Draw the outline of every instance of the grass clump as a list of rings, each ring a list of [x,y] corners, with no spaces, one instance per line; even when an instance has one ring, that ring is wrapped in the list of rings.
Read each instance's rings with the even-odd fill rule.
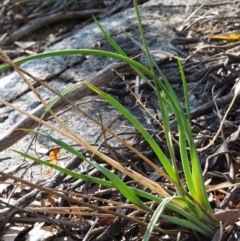
[[[149,164],[175,187],[176,193],[174,196],[170,196],[169,192],[162,186],[132,170],[127,169],[112,158],[105,155],[78,136],[72,130],[65,126],[65,132],[55,128],[54,130],[89,150],[117,170],[123,173],[136,182],[147,188],[146,191],[131,187],[127,185],[115,174],[107,168],[93,161],[86,158],[78,151],[66,143],[51,136],[37,131],[21,129],[24,131],[29,131],[33,133],[42,135],[69,152],[87,162],[94,167],[105,176],[107,180],[76,173],[61,167],[45,162],[38,158],[15,150],[18,153],[40,164],[49,166],[70,176],[116,189],[132,204],[138,207],[145,212],[151,214],[151,219],[146,230],[143,240],[149,240],[152,232],[160,219],[179,226],[198,234],[206,240],[211,240],[218,226],[218,221],[214,216],[208,200],[197,151],[194,142],[192,135],[190,121],[190,110],[187,85],[180,59],[178,62],[184,89],[185,105],[185,113],[171,86],[151,57],[147,46],[142,28],[139,11],[135,0],[134,1],[137,18],[144,45],[141,49],[147,55],[150,68],[147,67],[127,56],[121,48],[116,43],[105,31],[95,18],[96,23],[102,31],[105,36],[118,53],[115,53],[97,50],[79,49],[64,50],[45,53],[32,56],[16,61],[15,64],[20,64],[32,59],[49,57],[59,55],[83,54],[86,55],[99,55],[122,61],[130,65],[140,77],[144,79],[154,90],[158,98],[159,107],[162,114],[162,122],[164,129],[165,137],[168,149],[168,155],[166,155],[155,140],[141,124],[127,109],[111,96],[107,94],[103,91],[87,82],[80,83],[100,96],[112,106],[127,119],[149,144],[163,167],[164,171],[143,155],[122,140],[122,143],[138,154],[141,159]],[[183,183],[178,171],[177,159],[173,142],[170,123],[169,112],[174,114],[177,124],[179,140],[178,138],[181,161],[186,182]],[[155,202],[158,206],[156,209],[151,208],[144,200]],[[56,97],[48,107],[50,109],[57,102],[60,97]],[[2,71],[10,66],[6,65],[0,68]],[[162,229],[161,232],[166,233],[172,233]],[[166,208],[171,212],[165,213]],[[46,122],[42,121],[42,123],[48,126]],[[103,127],[107,132],[107,128]]]

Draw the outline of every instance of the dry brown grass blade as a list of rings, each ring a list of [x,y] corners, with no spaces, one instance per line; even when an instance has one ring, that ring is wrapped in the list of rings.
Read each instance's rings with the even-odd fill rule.
[[[74,132],[60,121],[52,111],[50,112],[54,118],[59,124],[69,135],[57,128],[49,124],[43,120],[24,111],[10,104],[3,100],[0,100],[1,103],[21,113],[31,119],[36,121],[40,125],[44,124],[44,125],[77,143],[83,146],[90,151],[98,156],[112,166],[120,171],[121,171],[135,180],[138,181],[141,179],[141,184],[149,188],[163,197],[167,197],[170,195],[161,186],[152,181],[147,178],[143,178],[143,176],[137,173],[122,166],[110,158],[109,158],[98,151],[82,139],[77,136]],[[174,183],[174,181],[162,170],[130,145],[125,142],[109,129],[103,125],[104,130],[108,131],[112,135],[124,145],[135,153],[146,162],[156,170],[162,175]],[[59,95],[63,99],[80,111],[82,112],[74,103],[70,101],[66,98],[41,81],[24,71],[7,59],[6,62],[10,64],[15,69],[28,75],[36,81],[40,82],[45,87],[49,89],[53,92]],[[88,117],[100,126],[103,126],[93,118],[86,114]]]
[[[94,205],[88,204],[90,203],[80,201],[79,199],[75,199],[63,194],[59,192],[54,189],[49,188],[40,186],[36,184],[32,183],[20,178],[14,176],[9,174],[5,174],[5,173],[0,171],[0,175],[1,175],[9,179],[12,179],[18,182],[25,184],[29,186],[47,193],[52,193],[50,194],[55,195],[64,199],[72,203],[74,203],[80,206],[85,206],[95,210],[99,212],[100,213],[105,213],[111,215],[120,217],[128,220],[134,223],[137,223],[146,227],[149,224],[133,217],[125,215],[118,213],[105,209],[100,208]],[[161,232],[165,234],[168,234],[168,232],[158,227],[154,227],[155,231],[157,231]]]
[[[27,211],[32,212],[52,213],[58,214],[69,214],[70,212],[79,211],[80,211],[83,216],[91,216],[92,212],[94,209],[87,207],[81,206],[77,206],[79,207],[73,206],[75,207],[34,207],[26,208]],[[101,206],[101,209],[111,210],[120,209],[127,209],[138,210],[142,212],[139,208],[134,205],[128,205],[122,204],[118,206]],[[96,214],[92,216],[109,216],[109,214],[94,213]]]
[[[11,60],[5,53],[1,48],[0,50],[0,55],[4,56],[3,57],[3,58],[0,57],[1,60],[10,65],[11,65],[11,66],[19,75],[25,82],[28,86],[30,90],[31,89],[34,93],[36,96],[45,107],[47,105],[46,102],[42,99],[40,95],[36,90],[31,83],[25,76],[22,72]]]
[[[71,129],[66,126],[56,117],[56,120],[63,128],[66,131],[64,132],[54,126],[49,124],[43,120],[31,114],[17,108],[3,100],[0,99],[0,103],[1,103],[11,108],[16,110],[26,116],[30,119],[35,120],[40,125],[44,125],[49,128],[68,138],[74,142],[82,146],[103,160],[116,169],[130,177],[137,182],[142,185],[151,190],[159,195],[164,198],[169,196],[165,189],[160,185],[136,172],[125,167],[120,164],[114,160],[103,154],[93,147],[88,143],[76,135]],[[161,169],[147,158],[135,149],[120,138],[114,133],[109,129],[98,122],[93,118],[87,115],[92,120],[115,137],[118,140],[128,148],[131,150],[157,171],[164,177],[177,187],[181,189],[182,188],[177,186],[179,185]],[[53,90],[53,92],[59,95],[63,99],[81,111],[74,103],[70,101],[64,96]],[[194,200],[192,198],[185,190],[182,190],[185,195],[187,196],[195,203],[201,208],[198,203]],[[28,73],[15,66],[25,73],[29,75]],[[180,206],[179,204],[174,202],[176,206]],[[34,77],[30,75],[34,80]],[[53,114],[54,118],[55,116],[54,112]],[[35,81],[40,81],[39,79]]]
[[[148,188],[153,192],[158,194],[159,196],[164,198],[169,196],[165,189],[160,185],[136,172],[125,167],[120,164],[114,160],[103,154],[93,147],[88,143],[76,135],[71,129],[66,126],[59,120],[58,121],[65,131],[60,130],[54,126],[49,124],[45,121],[31,114],[17,108],[11,104],[5,101],[0,99],[0,103],[1,103],[21,113],[22,114],[27,116],[29,120],[35,121],[40,125],[44,125],[49,128],[68,138],[74,142],[85,148],[116,169],[125,174],[134,180],[138,183]],[[160,168],[130,145],[125,142],[109,129],[88,115],[92,120],[112,135],[124,145],[136,154],[157,171],[164,177],[177,187],[182,190],[182,192],[201,208],[202,208],[200,204],[195,200],[184,190],[170,177]],[[66,97],[53,90],[53,92],[60,96],[63,100],[77,108],[82,114],[82,110],[76,106],[73,102],[69,101]],[[36,81],[39,81],[41,84],[41,81],[34,77],[30,75],[25,71],[16,66],[18,68],[26,74],[28,75]],[[85,86],[83,81],[82,83],[85,88],[85,92],[90,90]],[[176,205],[181,207],[180,204],[173,201]],[[51,90],[51,86],[49,89]],[[78,84],[81,85],[81,83]]]
[[[43,86],[57,95],[67,103],[74,108],[84,115],[88,117],[89,119],[95,123],[100,126],[102,126],[102,124],[93,118],[85,112],[82,110],[70,100],[56,91],[48,85],[42,81],[23,70],[7,59],[5,61],[9,64],[17,71],[21,73],[21,72],[27,75],[35,81],[39,83]],[[151,166],[163,176],[169,180],[170,182],[174,183],[174,181],[161,169],[147,158],[130,145],[127,143],[108,128],[104,125],[102,128],[117,139],[120,142],[125,146],[132,151],[146,162]],[[59,124],[62,128],[66,129],[64,124],[57,118],[53,111],[50,110],[51,114],[54,118]],[[31,128],[31,124],[29,125],[25,122],[26,123],[22,123],[21,127]],[[39,108],[37,116],[40,116],[43,109],[44,108]],[[46,108],[46,103],[42,102],[44,105]],[[42,116],[41,119],[43,118]],[[39,124],[40,126],[40,121]]]
[[[17,68],[37,82],[51,91],[62,98],[58,103],[53,106],[52,110],[56,113],[63,108],[68,104],[87,116],[85,112],[84,112],[78,107],[73,103],[76,101],[91,93],[89,89],[84,86],[80,85],[73,91],[66,95],[66,97],[62,95],[46,84],[15,65],[15,68]],[[13,131],[21,127],[25,127],[30,129],[34,129],[39,124],[34,121],[32,121],[29,117],[25,117],[27,118],[21,120],[6,134],[1,137],[0,142],[0,152],[8,148],[26,135],[26,133],[17,133]],[[93,76],[88,79],[89,82],[96,86],[100,86],[108,82],[115,77],[115,73],[111,70],[116,69],[121,72],[121,71],[125,72],[125,71],[129,72],[131,68],[126,65],[128,64],[118,63],[113,63]],[[40,105],[40,106],[33,110],[32,114],[38,117],[42,117],[45,107]],[[89,116],[90,119],[96,123],[98,122],[93,118]],[[49,117],[49,113],[43,117],[45,119]]]
[[[154,182],[131,170],[129,170],[125,167],[122,166],[118,163],[97,150],[88,143],[81,138],[76,135],[71,129],[65,126],[65,130],[67,130],[68,131],[63,131],[58,128],[35,116],[34,116],[27,112],[22,110],[7,102],[1,99],[0,98],[0,103],[9,107],[21,113],[22,114],[27,116],[38,123],[47,127],[68,138],[74,142],[85,148],[96,155],[101,159],[103,160],[116,169],[124,173],[130,177],[134,180],[141,184],[163,197],[168,197],[169,195],[160,185]]]
[[[148,188],[162,197],[168,197],[169,195],[164,188],[160,185],[149,179],[144,177],[138,173],[134,171],[128,169],[124,167],[112,159],[101,153],[75,134],[72,130],[59,121],[58,121],[61,126],[66,130],[64,132],[57,128],[49,124],[40,118],[39,118],[16,107],[5,101],[0,99],[0,103],[1,103],[25,115],[30,119],[37,122],[40,125],[44,125],[49,128],[68,138],[74,142],[84,147],[93,153],[113,167],[118,170],[124,173],[128,176],[132,178],[132,179]],[[97,121],[93,118],[87,114],[86,114],[89,118],[100,126],[106,131],[108,132],[124,145],[136,154],[157,171],[164,177],[177,187],[181,189],[175,181],[170,177],[160,168],[130,145],[127,143],[106,127],[101,125],[101,123]],[[14,67],[17,68],[25,74],[29,75],[30,77],[39,82],[61,97],[65,101],[76,108],[82,113],[83,111],[79,108],[72,102],[48,86],[43,82],[39,80],[17,66]],[[195,200],[194,201],[185,190],[182,190],[185,195],[189,197],[193,202],[199,205]],[[178,207],[179,205],[177,202],[176,204]],[[37,114],[41,116],[41,113]],[[41,112],[41,109],[38,111]]]
[[[30,82],[24,75],[23,73],[27,74],[30,77],[34,80],[38,82],[39,82],[39,80],[28,73],[27,73],[14,64],[8,57],[4,52],[4,51],[0,49],[0,54],[5,57],[4,58],[0,58],[3,62],[4,61],[12,67],[20,76],[32,91],[33,91],[37,98],[38,98],[45,108],[47,107],[47,104],[41,96],[36,90]],[[62,122],[60,120],[50,108],[49,112],[51,115],[62,128],[67,130],[68,131],[65,124]],[[41,81],[40,81],[42,85],[53,92],[55,91],[49,86],[44,84],[43,83],[45,82]]]
[[[83,111],[76,105],[70,100],[56,91],[52,88],[42,81],[23,70],[10,61],[6,60],[6,62],[10,64],[15,69],[19,71],[17,72],[22,72],[30,77],[35,81],[39,83],[43,86],[57,95],[63,100],[67,103],[72,106],[76,109],[81,113],[88,117],[89,119],[100,126],[102,126],[100,122],[99,122]],[[134,153],[137,155],[152,167],[157,171],[164,177],[170,181],[170,182],[174,183],[174,181],[161,169],[151,161],[143,155],[130,145],[123,140],[108,128],[104,126],[103,125],[103,129],[113,136],[120,142]],[[32,124],[26,123],[29,122],[27,118],[24,123],[22,123],[21,127],[31,128]],[[45,109],[39,108],[37,115],[37,116],[41,116],[41,112]],[[64,128],[64,124],[62,124],[56,117],[56,121],[67,131],[69,131]],[[55,115],[52,110],[51,113],[54,118],[56,116]],[[15,139],[19,139],[18,135],[15,135]],[[10,136],[13,133],[9,133]],[[4,137],[2,141],[3,142],[4,142]],[[5,140],[6,143],[8,141],[6,140]],[[39,121],[39,125],[41,124]],[[87,87],[86,90],[88,90]]]

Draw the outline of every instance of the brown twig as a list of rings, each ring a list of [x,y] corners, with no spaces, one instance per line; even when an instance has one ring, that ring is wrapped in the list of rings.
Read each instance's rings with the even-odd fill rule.
[[[91,10],[78,11],[66,12],[61,12],[48,16],[35,19],[31,21],[26,25],[25,25],[17,30],[9,36],[2,40],[1,45],[9,45],[15,41],[27,35],[32,32],[37,30],[49,24],[55,23],[63,20],[76,19],[90,18],[93,14],[98,14],[102,12],[102,10],[97,9],[93,9]]]

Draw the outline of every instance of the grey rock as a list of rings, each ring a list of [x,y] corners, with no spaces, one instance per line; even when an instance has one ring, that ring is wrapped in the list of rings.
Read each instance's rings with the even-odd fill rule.
[[[60,92],[72,84],[94,74],[99,70],[107,66],[117,60],[96,56],[87,56],[78,55],[74,56],[61,56],[35,60],[22,64],[21,68],[38,78],[46,82],[56,90]],[[179,1],[161,1],[150,1],[140,8],[142,21],[148,44],[151,50],[169,52],[167,53],[176,54],[168,47],[168,42],[175,34],[173,26],[185,18],[186,5],[184,0]],[[114,15],[101,21],[103,27],[115,40],[129,56],[135,56],[141,52],[124,33],[124,30],[137,41],[141,43],[136,17],[133,9],[128,9],[125,11]],[[32,93],[24,82],[16,73],[12,73],[3,78],[0,83],[0,98],[5,100],[26,111],[32,111],[40,103],[36,96]],[[48,51],[68,49],[99,49],[103,50],[114,51],[99,29],[95,24],[90,24],[71,37],[67,38],[48,49]],[[95,142],[96,138],[101,132],[101,128],[74,110],[71,110],[61,115],[61,120],[70,127],[77,134],[91,143]],[[105,125],[110,124],[117,115],[117,111],[108,106],[96,96],[88,96],[81,100],[81,107],[95,118],[99,120],[101,114]],[[23,117],[15,111],[11,110],[7,107],[2,106],[0,110],[0,132],[4,135],[3,133],[8,130]],[[13,161],[5,161],[0,163],[0,171],[5,167],[10,166],[22,162],[21,158],[16,158],[15,154],[6,150],[1,153],[1,157],[11,156]],[[26,151],[30,143],[32,136],[27,136],[11,147],[18,150]],[[44,99],[48,100],[55,95],[44,88],[35,84],[37,90]],[[128,129],[120,126],[126,123],[120,119],[113,126],[117,133]],[[49,133],[66,141],[69,141],[44,127],[40,130],[45,133]],[[41,145],[48,146],[53,145],[41,137],[37,140]],[[156,58],[165,58],[168,56],[162,52],[156,54]],[[190,1],[191,4],[203,1]],[[35,174],[39,174],[39,170],[35,170]],[[32,146],[30,153],[34,153]],[[141,61],[145,62],[144,57]]]

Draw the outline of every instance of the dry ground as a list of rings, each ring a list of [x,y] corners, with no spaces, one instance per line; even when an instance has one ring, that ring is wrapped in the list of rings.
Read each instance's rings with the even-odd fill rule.
[[[238,184],[239,180],[239,126],[240,118],[238,105],[240,100],[237,90],[239,74],[239,35],[230,33],[239,33],[239,2],[213,1],[204,7],[209,8],[214,4],[220,6],[218,11],[210,11],[205,15],[201,15],[201,11],[175,27],[178,37],[171,40],[171,44],[180,55],[185,58],[184,66],[188,82],[198,81],[190,91],[194,98],[202,100],[202,105],[197,108],[192,108],[191,118],[197,148],[202,149],[199,153],[207,188],[213,209],[219,214],[219,210],[226,211],[219,215],[219,219],[230,222],[229,231],[224,233],[222,240],[239,240],[239,227],[236,223],[239,215],[238,210],[240,200]],[[8,207],[12,208],[20,216],[13,216],[8,212],[2,212],[1,221],[1,227],[8,223],[9,227],[2,231],[2,235],[6,238],[6,230],[18,240],[40,240],[39,236],[46,237],[41,240],[64,240],[64,236],[71,240],[140,240],[145,230],[144,226],[125,219],[121,215],[129,216],[134,215],[147,222],[149,217],[144,215],[138,210],[133,210],[130,206],[120,207],[126,200],[114,190],[101,188],[57,174],[51,183],[37,188],[34,184],[21,181],[21,185],[16,186],[8,184],[5,177],[1,177],[1,181],[5,182],[1,189],[1,208]],[[28,1],[10,1],[5,0],[1,6],[0,24],[4,27],[0,29],[1,46],[11,59],[30,54],[43,52],[48,47],[65,37],[69,36],[91,22],[92,12],[99,20],[131,6],[131,1],[87,1],[88,5],[82,1],[58,1],[44,5],[40,3]],[[129,165],[150,178],[158,182],[166,182],[162,177],[153,175],[153,170],[139,161],[138,157],[124,149],[114,153],[120,156],[125,165]],[[129,143],[137,148],[150,158],[155,158],[151,150],[145,151],[147,147],[145,142],[136,133],[132,133]],[[182,232],[181,240],[196,240],[194,235],[183,229],[164,223],[158,223],[160,227],[170,231]],[[76,169],[83,174],[88,169],[74,156],[68,165],[68,169]],[[99,211],[94,213],[92,207],[99,207],[108,210],[109,200],[115,205],[116,213],[121,214],[116,217],[112,216],[110,212],[106,213]],[[174,240],[174,238],[163,236],[157,228],[152,236],[152,240]],[[51,191],[52,195],[47,195],[38,191],[46,191],[45,187],[51,187],[62,191],[62,196]],[[221,131],[214,144],[205,149],[217,132],[220,125]],[[156,138],[161,146],[166,149],[162,134],[157,133]],[[175,74],[168,74],[169,81],[173,83],[179,82]],[[68,19],[61,20],[61,11],[69,11]],[[105,89],[111,93],[121,98],[122,92]],[[18,206],[11,206],[11,202],[7,204],[8,199],[12,201],[21,200]],[[75,11],[77,4],[81,4],[81,13]],[[92,175],[101,176],[93,170],[88,170]],[[40,23],[36,29],[36,24],[30,24],[36,19]],[[238,238],[233,239],[233,231]],[[84,16],[81,21],[75,19],[80,17]],[[82,150],[85,156],[90,154]],[[34,222],[39,224],[33,227]],[[38,237],[33,237],[36,232]],[[125,96],[130,95],[126,91]],[[146,90],[145,95],[150,92]]]

